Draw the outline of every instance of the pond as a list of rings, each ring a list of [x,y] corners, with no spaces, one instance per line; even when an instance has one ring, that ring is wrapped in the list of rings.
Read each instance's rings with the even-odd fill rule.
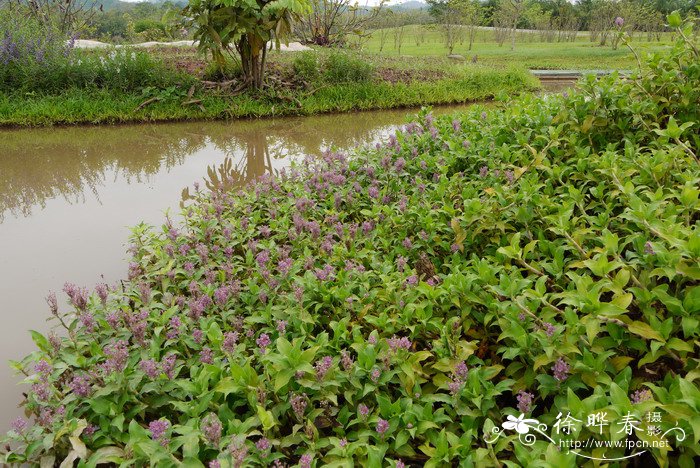
[[[51,290],[57,292],[64,311],[68,310],[61,289],[66,281],[91,288],[100,281],[112,283],[126,276],[127,259],[126,246],[131,227],[142,221],[159,227],[169,209],[172,217],[177,217],[183,190],[204,179],[208,168],[218,166],[229,156],[240,175],[241,184],[269,171],[277,171],[304,155],[315,155],[330,147],[345,149],[374,143],[397,129],[414,110],[388,111],[265,120],[17,130],[0,130],[0,309],[4,320],[0,332],[0,430],[5,431],[11,419],[19,414],[20,388],[16,386],[18,379],[7,363],[11,359],[19,359],[35,349],[27,330],[32,329],[46,333],[54,323],[46,321],[49,311],[44,299]],[[466,106],[449,106],[434,109],[435,114],[453,112]]]

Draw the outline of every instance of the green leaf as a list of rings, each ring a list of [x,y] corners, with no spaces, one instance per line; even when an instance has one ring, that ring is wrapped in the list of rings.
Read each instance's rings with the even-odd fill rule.
[[[276,393],[281,389],[286,386],[295,374],[295,369],[283,369],[285,370],[278,371],[275,376],[275,383],[274,387]]]
[[[667,20],[670,28],[678,28],[680,27],[682,23],[682,19],[679,11],[677,10],[667,16]]]
[[[270,430],[272,428],[277,424],[272,413],[260,405],[257,405],[257,414],[260,421],[266,431]]]
[[[646,339],[653,339],[658,341],[665,342],[665,339],[655,330],[648,324],[644,322],[638,321],[634,321],[628,325],[629,332],[633,333],[642,337]]]
[[[37,346],[43,351],[47,353],[50,352],[51,347],[48,341],[48,339],[38,332],[33,330],[28,330],[31,335],[32,339]]]

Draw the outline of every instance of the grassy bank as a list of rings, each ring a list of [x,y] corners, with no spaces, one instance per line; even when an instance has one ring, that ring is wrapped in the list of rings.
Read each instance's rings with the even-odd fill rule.
[[[250,92],[234,96],[222,92],[204,91],[195,96],[199,103],[183,105],[187,101],[185,88],[168,91],[154,90],[151,95],[144,95],[143,91],[128,92],[93,88],[71,88],[59,94],[32,93],[28,94],[6,93],[0,95],[0,126],[40,126],[70,124],[85,124],[260,117],[313,114],[440,104],[458,103],[488,99],[500,93],[512,94],[537,87],[537,81],[525,71],[513,68],[501,71],[480,67],[464,67],[449,69],[445,75],[422,81],[417,79],[394,82],[379,77],[363,83],[342,83],[318,86],[315,90],[297,89],[258,93]],[[152,96],[159,99],[142,107],[138,107]]]

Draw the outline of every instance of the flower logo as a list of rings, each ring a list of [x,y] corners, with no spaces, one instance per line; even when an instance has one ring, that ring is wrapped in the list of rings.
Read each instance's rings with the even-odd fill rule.
[[[525,416],[522,412],[517,418],[512,415],[507,415],[507,421],[502,423],[503,428],[507,430],[514,430],[520,434],[527,434],[531,428],[536,428],[540,424],[538,420],[534,419],[525,419]]]

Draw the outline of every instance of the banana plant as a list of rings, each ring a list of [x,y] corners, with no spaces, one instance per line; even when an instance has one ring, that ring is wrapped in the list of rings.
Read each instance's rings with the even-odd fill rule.
[[[194,39],[199,41],[199,51],[210,55],[220,70],[224,69],[228,57],[240,63],[243,81],[241,89],[248,88],[259,89],[263,87],[267,47],[272,40],[278,48],[282,41],[286,41],[290,34],[293,21],[297,20],[301,15],[310,11],[310,4],[308,0],[190,0],[183,13],[190,18],[190,24],[194,30]]]

